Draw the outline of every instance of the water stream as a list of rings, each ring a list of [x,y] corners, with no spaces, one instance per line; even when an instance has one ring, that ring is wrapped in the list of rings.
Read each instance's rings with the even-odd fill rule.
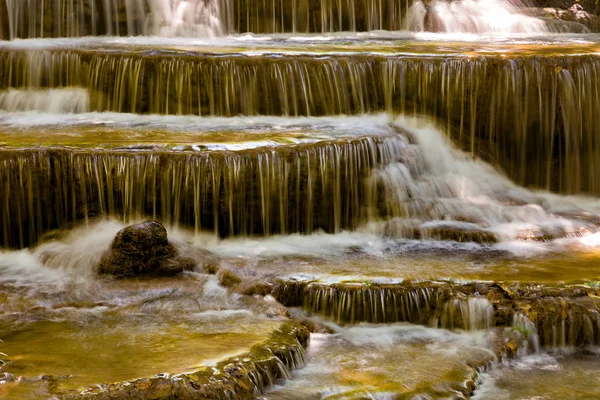
[[[431,399],[597,398],[600,394],[596,367],[600,342],[600,22],[595,9],[585,2],[566,4],[488,0],[441,1],[375,0],[0,0],[0,397],[10,399],[102,398]]]

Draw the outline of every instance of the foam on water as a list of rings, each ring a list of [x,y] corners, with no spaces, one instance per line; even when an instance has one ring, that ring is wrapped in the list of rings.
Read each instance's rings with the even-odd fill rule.
[[[300,34],[255,34],[231,35],[220,37],[171,37],[149,36],[118,37],[108,36],[92,36],[69,38],[21,39],[10,41],[0,41],[0,49],[7,50],[81,49],[116,48],[124,49],[133,48],[154,50],[180,48],[189,50],[204,48],[222,52],[233,49],[243,54],[245,50],[264,53],[284,53],[288,50],[294,50],[303,54],[320,54],[330,45],[339,51],[357,48],[371,52],[391,46],[397,54],[399,45],[405,50],[415,46],[415,52],[423,57],[427,54],[421,46],[425,45],[434,52],[449,52],[454,53],[480,51],[506,45],[573,45],[596,44],[600,38],[600,33],[556,33],[550,32],[528,33],[504,32],[478,32],[371,31],[369,32],[336,32],[325,35],[312,33]],[[440,43],[440,48],[436,49],[436,43]]]
[[[306,367],[294,373],[292,380],[281,386],[276,386],[265,395],[269,399],[293,399],[333,397],[350,398],[392,399],[405,396],[409,398],[427,398],[434,393],[439,397],[451,386],[462,385],[462,380],[474,373],[460,358],[467,359],[475,364],[494,360],[495,356],[488,350],[494,335],[466,334],[456,334],[448,331],[405,324],[375,325],[366,324],[345,328],[329,323],[334,334],[312,334],[309,349],[310,361]],[[451,382],[454,378],[460,382]]]
[[[164,129],[176,131],[213,131],[236,130],[254,132],[260,132],[271,129],[288,129],[320,131],[327,131],[335,134],[336,130],[341,132],[345,135],[362,136],[372,134],[382,134],[390,132],[389,127],[390,119],[384,114],[349,116],[303,117],[294,118],[274,116],[205,117],[194,116],[160,115],[156,114],[146,115],[126,113],[102,112],[97,112],[65,115],[61,113],[43,112],[0,112],[0,125],[23,128],[34,127],[73,127],[89,125],[104,126],[109,126],[117,128]]]
[[[57,287],[77,281],[83,282],[93,280],[94,268],[99,262],[103,254],[109,247],[117,232],[125,226],[121,223],[111,220],[97,222],[90,226],[81,226],[67,232],[56,232],[57,238],[49,238],[35,248],[16,251],[0,250],[0,283],[16,284],[20,286],[53,285]]]
[[[598,369],[597,356],[590,353],[586,354],[569,354],[571,355],[542,353],[522,357],[505,363],[481,375],[483,380],[471,399],[477,400],[498,399],[498,400],[543,398],[548,399],[588,399],[597,398],[600,393],[600,380],[598,376]]]

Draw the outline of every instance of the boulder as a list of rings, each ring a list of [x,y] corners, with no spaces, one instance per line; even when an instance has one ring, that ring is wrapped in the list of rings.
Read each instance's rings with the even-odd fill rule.
[[[195,260],[179,256],[177,249],[168,240],[166,228],[157,221],[147,221],[142,223],[129,226],[118,232],[109,249],[103,256],[98,267],[98,273],[102,275],[110,275],[118,277],[128,277],[142,275],[173,276],[186,270],[192,270],[195,265]]]

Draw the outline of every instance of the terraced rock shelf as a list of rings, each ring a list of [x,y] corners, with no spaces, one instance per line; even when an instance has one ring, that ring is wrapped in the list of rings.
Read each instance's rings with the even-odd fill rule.
[[[600,344],[600,43],[598,7],[590,1],[517,3],[500,0],[274,0],[9,0],[0,2],[0,398],[21,399],[577,399],[599,398],[598,361]]]

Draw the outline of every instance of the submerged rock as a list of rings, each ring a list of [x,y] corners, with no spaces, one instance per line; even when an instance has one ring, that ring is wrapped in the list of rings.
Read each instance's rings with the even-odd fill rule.
[[[172,276],[184,271],[193,269],[196,263],[193,259],[180,257],[176,248],[168,240],[166,228],[157,221],[148,221],[129,226],[118,232],[109,249],[102,258],[98,267],[98,273],[104,275],[112,275],[118,277],[124,277],[144,275]]]

